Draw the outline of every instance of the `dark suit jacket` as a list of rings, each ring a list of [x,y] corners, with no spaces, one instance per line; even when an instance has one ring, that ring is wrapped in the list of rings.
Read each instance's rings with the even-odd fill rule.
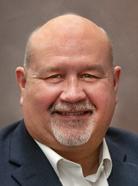
[[[55,172],[48,161],[45,156],[26,130],[23,121],[20,121],[0,131],[0,186],[62,186]],[[127,133],[117,129],[109,129],[106,137],[113,163],[113,169],[108,181],[110,186],[138,186],[138,136],[136,135]]]

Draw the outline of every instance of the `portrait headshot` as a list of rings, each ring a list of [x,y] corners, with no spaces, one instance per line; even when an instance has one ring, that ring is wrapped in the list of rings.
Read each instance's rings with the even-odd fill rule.
[[[132,2],[128,0],[125,7],[121,4],[107,0],[103,3],[94,1],[91,2],[87,0],[69,4],[66,1],[60,0],[57,4],[50,0],[46,2],[40,1],[24,3],[19,4],[15,0],[13,7],[10,2],[7,4],[2,1],[2,5],[10,15],[1,12],[4,15],[2,24],[3,28],[0,34],[2,44],[0,53],[2,58],[1,67],[2,86],[1,93],[1,99],[2,105],[1,109],[0,140],[0,181],[2,186],[104,186],[138,186],[138,181],[137,177],[138,171],[138,149],[137,104],[136,93],[138,92],[136,84],[137,80],[137,62],[135,61],[138,56],[135,50],[137,41],[136,34],[136,29],[138,32],[138,22],[136,28],[135,21],[137,20],[135,15],[137,2],[132,9]],[[133,17],[135,17],[129,28],[129,21],[132,21],[131,12],[134,12]],[[126,8],[131,11],[122,15],[122,10],[126,10]],[[115,15],[115,6],[120,8]],[[29,9],[33,6],[32,10]]]

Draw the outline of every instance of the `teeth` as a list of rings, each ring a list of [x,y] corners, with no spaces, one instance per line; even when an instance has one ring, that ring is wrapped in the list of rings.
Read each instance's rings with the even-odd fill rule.
[[[75,113],[69,112],[64,112],[60,113],[63,115],[71,116],[74,115],[72,116],[76,115],[75,116],[77,115],[81,115],[85,113],[83,112],[75,112],[77,113],[73,112]]]
[[[84,112],[80,111],[82,112],[57,112],[58,114],[66,116],[78,116],[92,113],[93,112],[87,111],[82,111]]]

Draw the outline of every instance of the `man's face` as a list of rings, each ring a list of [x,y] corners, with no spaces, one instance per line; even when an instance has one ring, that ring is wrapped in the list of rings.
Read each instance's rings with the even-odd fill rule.
[[[116,101],[116,92],[119,75],[119,67],[112,68],[110,61],[110,51],[108,44],[97,40],[83,37],[79,39],[71,38],[66,40],[64,39],[56,39],[48,45],[42,45],[33,49],[33,53],[30,66],[25,72],[19,68],[17,71],[17,79],[27,79],[20,83],[22,93],[21,100],[26,125],[31,135],[36,139],[54,148],[58,144],[65,146],[79,146],[92,142],[99,143],[105,134],[112,117]]]

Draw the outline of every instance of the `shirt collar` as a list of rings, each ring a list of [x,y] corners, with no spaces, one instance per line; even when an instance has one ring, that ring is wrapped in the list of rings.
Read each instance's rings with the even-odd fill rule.
[[[102,143],[101,150],[99,160],[99,166],[97,172],[94,174],[87,176],[86,179],[93,182],[96,182],[100,176],[103,171],[104,171],[104,173],[107,180],[110,175],[112,170],[112,162],[108,147],[106,141],[104,137],[103,141],[103,145]]]
[[[38,145],[43,152],[46,156],[53,168],[57,174],[58,175],[59,175],[58,168],[57,169],[58,162],[62,159],[64,158],[62,157],[57,153],[49,147],[41,143],[36,140],[35,140]]]
[[[86,179],[93,182],[96,182],[103,170],[107,179],[111,173],[112,167],[112,162],[111,158],[106,141],[107,140],[103,139],[103,143],[101,147],[100,157],[99,158],[99,164],[100,162],[98,169],[96,173],[88,176],[87,175]],[[57,153],[53,150],[47,146],[35,140],[38,145],[43,152],[46,156],[50,162],[57,175],[60,176],[59,173],[58,166],[59,162],[63,161],[69,163],[73,165],[80,166],[80,165],[64,158]]]
[[[102,151],[101,162],[103,164],[106,177],[108,178],[110,176],[112,169],[112,162],[108,147],[105,138],[103,141]]]

